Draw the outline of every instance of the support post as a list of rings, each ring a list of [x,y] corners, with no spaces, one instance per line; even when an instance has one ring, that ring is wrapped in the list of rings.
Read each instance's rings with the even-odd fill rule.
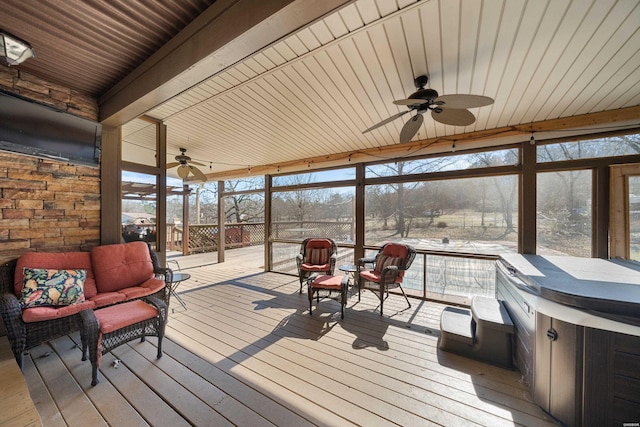
[[[189,201],[190,189],[188,184],[183,184],[183,222],[182,245],[182,252],[183,256],[189,255]]]
[[[218,258],[218,263],[224,263],[224,256],[226,239],[225,232],[225,218],[224,195],[224,181],[218,181],[218,244],[218,252],[217,250]]]

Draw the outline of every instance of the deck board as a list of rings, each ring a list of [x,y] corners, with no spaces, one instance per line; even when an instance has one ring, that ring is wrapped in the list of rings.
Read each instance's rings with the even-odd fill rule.
[[[181,260],[181,269],[193,276],[178,289],[188,308],[171,310],[162,359],[156,359],[157,339],[151,338],[122,345],[103,357],[100,370],[101,382],[92,388],[90,362],[81,362],[77,334],[38,347],[25,357],[25,376],[44,425],[198,425],[304,426],[389,425],[425,426],[429,425],[540,426],[556,425],[533,401],[520,373],[438,351],[439,319],[444,304],[415,300],[408,310],[403,297],[392,295],[385,303],[385,316],[379,315],[377,298],[365,291],[360,303],[356,294],[349,297],[344,320],[340,319],[340,305],[334,300],[320,300],[310,317],[306,292],[300,293],[297,277],[261,272],[258,265],[246,265],[252,257],[242,255],[243,262],[233,262],[230,251],[224,264]],[[116,357],[122,361],[117,369],[111,363]]]

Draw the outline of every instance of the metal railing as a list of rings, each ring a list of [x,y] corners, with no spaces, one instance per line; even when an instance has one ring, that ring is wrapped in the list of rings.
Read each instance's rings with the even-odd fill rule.
[[[417,255],[412,265],[405,275],[402,286],[407,294],[419,298],[442,301],[458,304],[469,304],[471,298],[475,295],[491,296],[495,297],[496,291],[495,280],[497,255],[486,255],[465,253],[445,252],[421,249],[416,249]],[[300,245],[292,242],[272,242],[272,271],[294,275],[298,275],[295,259],[300,250]],[[337,266],[344,264],[351,264],[354,260],[353,245],[339,245]],[[372,256],[379,250],[374,246],[365,247],[367,256]],[[334,274],[341,274],[337,267]]]

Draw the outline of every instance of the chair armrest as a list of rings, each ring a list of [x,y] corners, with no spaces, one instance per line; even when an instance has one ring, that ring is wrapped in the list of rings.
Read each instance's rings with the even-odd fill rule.
[[[12,293],[3,293],[0,297],[0,313],[2,313],[4,319],[4,315],[11,317],[21,317],[22,313],[22,308],[20,303],[17,297]]]
[[[0,266],[0,294],[9,293],[14,293],[14,276],[16,268],[17,262],[16,258],[1,265]]]
[[[167,304],[163,301],[155,297],[151,296],[149,297],[145,297],[144,300],[149,304],[154,306],[157,310],[160,316],[161,321],[163,324],[167,322],[168,313]]]
[[[18,299],[13,293],[4,293],[0,295],[0,315],[4,323],[7,334],[15,354],[16,349],[22,350],[26,341],[26,326],[22,319],[22,308]],[[16,360],[18,357],[16,354]]]
[[[360,272],[364,270],[369,268],[365,268],[366,264],[372,264],[375,262],[375,258],[365,257],[364,257],[357,260],[355,265],[356,267],[356,271],[354,275],[354,281],[356,285],[356,286],[359,290],[362,286],[362,284],[360,278]]]
[[[296,261],[297,267],[299,270],[303,262],[303,256],[302,254],[298,254],[297,256],[296,254]]]
[[[356,267],[358,267],[358,270],[366,264],[371,264],[375,263],[375,258],[368,257],[364,257],[359,259],[356,261]]]
[[[400,271],[397,265],[391,265],[384,268],[381,273],[381,284],[387,285],[393,283],[398,275]]]
[[[335,270],[335,267],[337,259],[337,254],[332,254],[330,257],[329,261],[330,267],[330,275],[333,275]]]
[[[173,271],[171,268],[155,267],[154,270],[154,274],[157,276],[163,276],[165,284],[164,288],[155,295],[162,294],[162,299],[168,307],[170,300],[170,292],[171,284],[173,280]]]
[[[154,269],[154,274],[156,275],[160,275],[164,276],[165,280],[165,282],[168,282],[167,277],[169,275],[173,275],[173,273],[172,269],[168,268],[157,267],[155,268]]]

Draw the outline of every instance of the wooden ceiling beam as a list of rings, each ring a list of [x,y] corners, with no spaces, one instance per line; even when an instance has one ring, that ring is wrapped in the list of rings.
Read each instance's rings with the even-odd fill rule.
[[[236,179],[251,176],[289,172],[297,172],[365,162],[373,162],[378,160],[420,156],[428,154],[446,152],[451,151],[454,142],[458,150],[505,145],[522,141],[523,135],[528,139],[531,134],[546,132],[574,130],[578,133],[593,133],[595,128],[607,125],[631,123],[640,130],[640,106],[626,108],[563,118],[542,121],[525,124],[415,141],[409,143],[392,145],[357,151],[338,153],[326,156],[321,156],[280,163],[209,174],[206,175],[209,180],[217,180]]]
[[[108,126],[119,126],[151,110],[184,91],[259,51],[287,35],[348,4],[354,0],[218,0],[163,47],[99,99],[99,121]]]

